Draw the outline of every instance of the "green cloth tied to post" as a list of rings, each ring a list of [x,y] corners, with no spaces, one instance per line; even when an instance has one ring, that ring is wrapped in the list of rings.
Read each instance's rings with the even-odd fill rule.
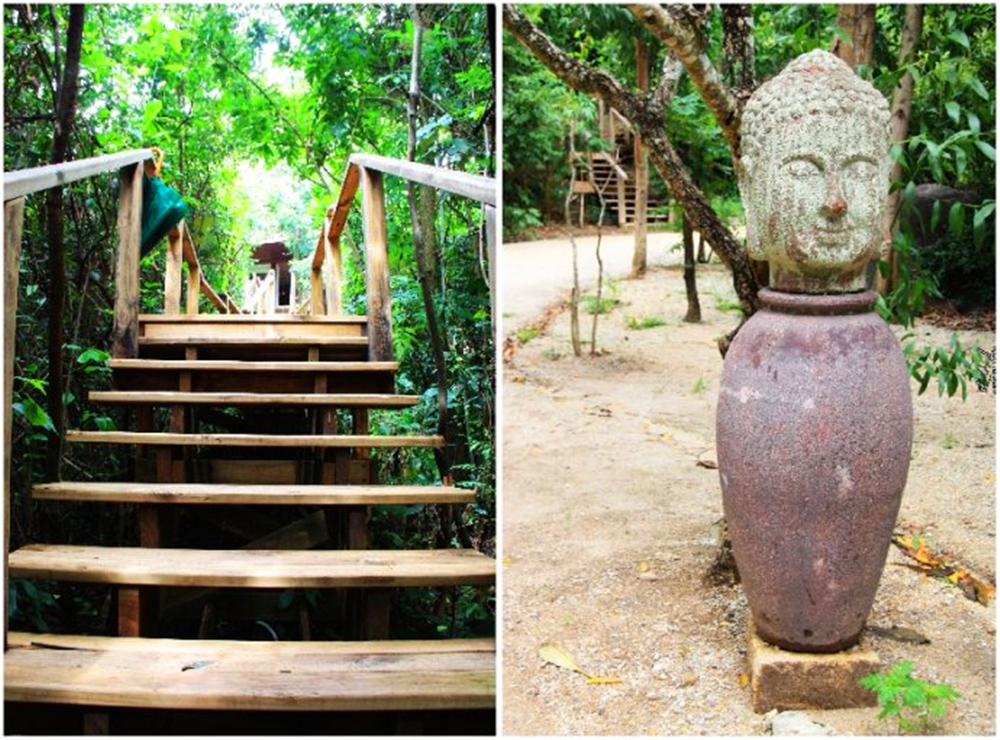
[[[143,193],[141,227],[141,253],[143,257],[164,238],[170,230],[177,226],[189,213],[189,208],[177,191],[165,185],[158,175],[162,164],[162,152],[154,148],[159,155],[154,174],[150,176],[144,172],[143,179]]]

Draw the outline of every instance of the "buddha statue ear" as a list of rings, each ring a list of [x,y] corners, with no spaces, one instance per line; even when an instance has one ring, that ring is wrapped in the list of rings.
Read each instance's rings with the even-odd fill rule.
[[[755,202],[752,172],[755,164],[752,157],[744,154],[737,164],[737,181],[741,196],[746,224],[746,245],[749,256],[756,260],[766,260],[766,255],[761,241],[760,232],[757,224],[758,216]]]

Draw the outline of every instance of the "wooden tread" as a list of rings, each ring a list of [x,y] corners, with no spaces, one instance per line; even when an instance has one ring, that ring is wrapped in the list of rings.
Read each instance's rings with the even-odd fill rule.
[[[495,643],[487,638],[426,641],[297,642],[260,642],[73,636],[11,632],[4,661],[6,701],[95,706],[171,709],[307,711],[490,709],[495,703]]]
[[[217,550],[134,548],[36,544],[25,546],[9,554],[9,576],[16,577],[141,586],[264,588],[411,587],[434,586],[481,585],[493,583],[496,562],[478,551],[461,549],[393,551],[365,550],[327,550],[305,551],[277,550]]]
[[[139,346],[206,346],[219,347],[236,346],[240,347],[255,346],[311,346],[364,348],[368,347],[368,338],[363,336],[265,336],[261,335],[251,336],[234,336],[194,335],[187,334],[182,337],[164,336],[139,336]]]
[[[363,325],[367,323],[367,316],[361,315],[349,315],[335,316],[313,315],[272,314],[267,316],[247,314],[199,314],[195,315],[179,314],[139,314],[139,324],[162,323],[195,324],[199,323],[216,324],[295,324],[299,325],[320,324],[359,324]]]
[[[336,485],[276,485],[168,483],[62,482],[37,485],[31,490],[35,499],[155,504],[235,504],[328,505],[382,505],[427,503],[460,504],[474,502],[475,490],[444,486]]]
[[[240,434],[196,434],[145,432],[67,430],[65,437],[66,442],[183,446],[279,447],[315,448],[388,447],[443,447],[444,437],[434,435],[422,436],[325,435],[262,435]]]
[[[112,370],[145,370],[266,372],[396,372],[399,368],[399,362],[331,361],[308,362],[304,361],[275,361],[271,362],[226,360],[184,360],[119,358],[110,360],[109,365]]]
[[[136,391],[89,391],[89,401],[97,403],[129,405],[134,404],[153,405],[182,404],[222,406],[323,406],[389,408],[398,408],[416,405],[420,401],[420,396],[391,394],[295,393],[172,392]]]

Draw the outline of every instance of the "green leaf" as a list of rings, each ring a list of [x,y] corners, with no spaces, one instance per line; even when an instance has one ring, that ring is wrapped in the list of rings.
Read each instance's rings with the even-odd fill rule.
[[[49,415],[30,397],[25,397],[22,402],[23,415],[28,422],[32,426],[44,428],[49,431],[55,433],[56,431]]]
[[[961,179],[967,165],[967,155],[965,150],[960,147],[956,147],[953,149],[956,168],[956,176]]]
[[[961,107],[956,101],[949,101],[945,103],[945,109],[949,116],[955,124],[958,124],[961,113]]]
[[[992,161],[996,161],[996,152],[993,146],[986,142],[978,140],[974,142],[976,147],[989,159]]]
[[[987,203],[976,210],[973,217],[974,241],[976,248],[980,248],[985,238],[986,232],[986,221],[994,211],[996,206],[995,200]]]
[[[906,185],[904,189],[903,200],[903,207],[908,208],[912,207],[915,201],[916,195],[916,184],[911,180]]]
[[[957,43],[967,51],[971,50],[970,42],[968,37],[962,30],[956,30],[951,32],[948,36],[949,39]]]
[[[934,200],[931,212],[931,232],[935,232],[940,221],[941,209],[941,200]]]
[[[953,238],[960,238],[964,225],[965,216],[964,211],[964,204],[958,201],[951,204],[949,215],[949,230]]]
[[[96,348],[90,348],[81,353],[77,358],[77,362],[81,364],[94,363],[105,364],[110,358],[110,353]]]
[[[968,123],[969,128],[975,133],[979,133],[981,129],[981,125],[979,117],[971,110],[966,110],[966,116]]]
[[[143,127],[144,131],[151,128],[151,126],[157,116],[163,107],[162,101],[158,100],[151,100],[146,106],[143,112]]]
[[[974,77],[969,77],[969,86],[982,98],[986,101],[990,100],[989,94],[983,83]]]

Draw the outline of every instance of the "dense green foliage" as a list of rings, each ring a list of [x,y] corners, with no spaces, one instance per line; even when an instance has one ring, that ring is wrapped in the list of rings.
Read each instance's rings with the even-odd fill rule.
[[[413,30],[409,7],[386,5],[115,5],[88,5],[82,48],[79,103],[69,159],[156,145],[165,150],[164,182],[180,191],[192,212],[189,222],[206,277],[215,288],[239,300],[254,245],[281,234],[296,259],[293,269],[304,280],[326,208],[335,200],[349,154],[365,151],[405,159],[407,136],[406,104]],[[492,554],[494,543],[494,364],[488,288],[482,263],[484,228],[480,206],[468,200],[441,194],[436,205],[438,284],[434,305],[448,345],[449,402],[460,425],[454,445],[463,450],[452,473],[458,484],[477,488],[478,499],[456,523],[476,546]],[[27,198],[21,269],[16,359],[12,547],[31,541],[121,544],[135,535],[126,507],[42,506],[29,500],[30,486],[42,479],[45,439],[52,424],[45,411],[47,250],[42,196]],[[484,5],[422,7],[424,59],[417,160],[478,174],[493,175],[493,77]],[[114,296],[116,184],[104,175],[65,188],[68,302],[65,358],[68,428],[115,428],[124,418],[86,403],[87,390],[108,386],[109,374],[103,363],[109,348]],[[67,13],[66,6],[4,6],[5,171],[48,164]],[[387,177],[388,234],[399,392],[423,394],[426,401],[411,411],[376,416],[374,434],[435,433],[437,408],[426,316],[417,277],[404,182]],[[17,582],[12,624],[52,628],[72,622],[70,602],[82,600],[95,630],[105,625],[104,597],[63,585]],[[417,546],[459,541],[459,532],[433,507],[408,507],[379,513],[376,539]],[[68,478],[121,479],[129,462],[125,451],[71,446],[63,464]],[[343,241],[346,311],[365,314],[360,208],[353,209]],[[376,455],[381,481],[437,482],[440,475],[429,452]],[[433,622],[454,607],[464,627],[491,630],[491,603],[462,593],[434,595],[433,609],[414,623]],[[142,260],[143,311],[162,311],[163,244]]]
[[[926,5],[918,53],[900,65],[899,55],[905,8],[901,5],[879,5],[876,10],[874,64],[858,70],[890,99],[897,82],[907,70],[914,76],[915,84],[908,139],[892,153],[903,165],[903,179],[893,187],[904,189],[904,207],[893,236],[900,259],[900,284],[886,299],[883,308],[888,317],[908,325],[924,308],[924,297],[942,295],[963,310],[993,306],[995,295],[995,88],[995,6],[989,5]],[[544,221],[562,221],[562,207],[568,175],[566,138],[572,118],[586,132],[596,104],[566,87],[508,33],[504,36],[504,106],[505,140],[516,143],[505,150],[505,236],[511,238]],[[635,39],[645,39],[652,59],[651,86],[656,84],[665,51],[623,7],[606,6],[524,6],[523,11],[568,54],[607,71],[625,85],[635,89]],[[731,159],[720,130],[689,79],[683,75],[665,119],[666,132],[697,183],[714,204],[738,201]],[[838,34],[836,5],[753,5],[757,81],[776,75],[791,58],[816,48],[830,48]],[[707,15],[701,31],[707,42],[707,53],[716,68],[725,72],[721,15],[717,8]],[[921,207],[916,187],[933,183],[960,191],[962,199]]]

